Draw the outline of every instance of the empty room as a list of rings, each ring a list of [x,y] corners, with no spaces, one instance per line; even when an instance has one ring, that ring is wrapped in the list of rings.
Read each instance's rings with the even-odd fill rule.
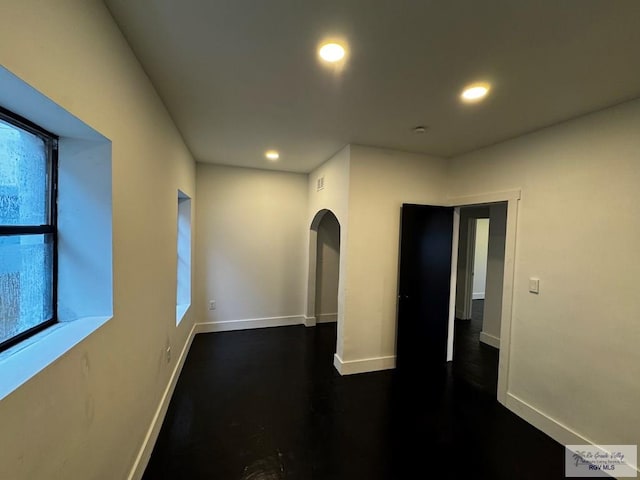
[[[302,480],[450,478],[525,479],[588,477],[637,478],[640,429],[640,301],[635,283],[640,276],[640,3],[634,0],[447,1],[121,0],[1,0],[0,19],[0,480],[142,479]]]

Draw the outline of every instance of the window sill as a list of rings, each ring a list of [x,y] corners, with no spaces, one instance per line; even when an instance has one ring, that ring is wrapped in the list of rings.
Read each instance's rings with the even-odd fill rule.
[[[176,325],[180,324],[184,316],[190,307],[190,302],[189,304],[185,304],[177,305],[176,308]]]
[[[20,343],[0,354],[0,401],[7,396],[94,332],[107,322],[112,317],[105,316],[101,317],[89,317],[81,318],[72,322],[61,322]]]

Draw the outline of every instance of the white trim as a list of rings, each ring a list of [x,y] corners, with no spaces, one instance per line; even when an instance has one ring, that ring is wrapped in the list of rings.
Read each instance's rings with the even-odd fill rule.
[[[485,292],[474,292],[472,295],[472,299],[474,300],[478,300],[486,298],[485,297]]]
[[[517,222],[520,194],[518,189],[517,194],[508,200],[504,263],[504,271],[500,339],[501,345],[499,359],[497,398],[500,403],[505,404],[507,400],[508,384],[508,375],[510,363],[511,328],[512,324],[514,291],[515,271],[515,261],[517,237]]]
[[[506,407],[514,413],[564,446],[569,445],[582,445],[587,444],[595,446],[601,450],[606,451],[599,444],[575,431],[539,410],[511,393],[507,393],[506,400]],[[627,464],[639,473],[638,465]]]
[[[97,316],[81,318],[71,322],[60,322],[29,338],[8,349],[0,355],[0,401],[54,362],[60,357],[98,330],[110,320],[111,316]]]
[[[304,325],[307,327],[312,327],[316,326],[317,322],[317,320],[315,316],[310,317],[306,316],[304,316]]]
[[[501,330],[500,334],[501,342],[499,361],[497,399],[501,404],[506,405],[507,399],[510,352],[511,330],[515,269],[516,235],[518,208],[518,204],[521,197],[521,189],[507,191],[450,198],[445,205],[457,207],[476,205],[483,205],[492,203],[507,202],[507,222],[505,248],[504,279],[503,286],[501,324]],[[455,298],[455,286],[449,294]]]
[[[127,480],[141,480],[148,463],[164,420],[169,404],[182,369],[196,332],[197,324],[194,323],[180,355],[170,379],[161,399],[130,473]]]
[[[493,335],[485,333],[487,332],[481,331],[483,332],[480,332],[479,340],[484,343],[495,348],[500,349],[500,339]]]
[[[338,313],[331,313],[329,314],[318,314],[317,317],[317,322],[318,324],[323,323],[333,323],[337,322]]]
[[[208,333],[252,329],[284,326],[299,325],[306,325],[305,316],[301,315],[295,316],[271,317],[264,318],[246,319],[213,322],[197,323],[197,333]]]
[[[516,200],[520,200],[521,196],[521,190],[517,189],[508,191],[457,197],[450,197],[445,206],[464,206],[479,205]]]
[[[506,401],[506,407],[520,417],[558,442],[564,445],[571,444],[592,444],[591,441],[552,418],[542,412],[508,391]]]
[[[512,393],[507,393],[506,400],[506,407],[514,413],[529,423],[549,436],[562,445],[582,445],[587,444],[595,446],[604,451],[606,451],[592,440],[580,434],[529,404]],[[638,465],[629,464],[629,466],[638,471]]]
[[[448,327],[447,340],[447,354],[446,361],[453,361],[454,339],[454,327],[456,308],[457,264],[458,260],[459,227],[460,217],[460,207],[455,207],[453,214],[452,252],[451,256],[450,295],[449,302]]]
[[[346,361],[342,360],[337,353],[334,356],[334,365],[337,371],[342,375],[347,375],[371,372],[385,370],[394,369],[396,362],[396,356],[389,356],[363,359]]]

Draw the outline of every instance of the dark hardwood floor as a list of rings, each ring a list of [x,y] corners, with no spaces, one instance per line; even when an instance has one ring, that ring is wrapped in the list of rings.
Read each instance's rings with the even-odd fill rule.
[[[322,324],[312,329],[300,326],[196,335],[143,479],[277,480],[282,479],[320,480],[348,480],[452,478],[489,479],[564,479],[563,447],[498,404],[488,390],[449,366],[435,371],[388,371],[341,377],[333,368],[336,334],[335,324]]]
[[[495,397],[497,392],[498,365],[499,359],[499,350],[483,343],[479,340],[482,329],[484,300],[473,300],[472,307],[472,318],[468,320],[455,319],[453,372],[456,377],[471,384],[475,387]]]

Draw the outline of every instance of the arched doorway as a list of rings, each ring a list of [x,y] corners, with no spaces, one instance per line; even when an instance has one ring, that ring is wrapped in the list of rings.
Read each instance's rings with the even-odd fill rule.
[[[316,214],[310,226],[309,263],[308,293],[307,300],[306,325],[311,327],[323,323],[337,323],[340,309],[338,299],[340,260],[340,224],[334,213],[324,208]]]
[[[317,228],[316,271],[316,286],[315,311],[316,323],[322,323],[337,322],[340,244],[340,226],[336,217],[328,210],[320,221]]]

